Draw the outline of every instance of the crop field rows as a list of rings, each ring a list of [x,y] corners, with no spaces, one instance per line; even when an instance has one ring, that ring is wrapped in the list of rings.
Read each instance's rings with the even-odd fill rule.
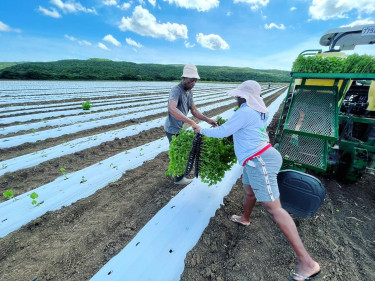
[[[88,98],[92,99],[103,98],[109,99],[114,97],[140,95],[140,94],[149,95],[156,93],[168,93],[171,88],[176,83],[170,83],[166,82],[160,83],[152,83],[153,86],[143,86],[138,86],[133,82],[123,82],[127,84],[115,87],[111,86],[106,87],[98,86],[94,82],[90,85],[81,83],[82,87],[76,88],[72,88],[68,87],[64,89],[59,88],[55,88],[53,82],[44,82],[52,85],[51,88],[44,88],[32,89],[28,88],[26,94],[22,83],[16,86],[12,82],[9,87],[5,81],[2,87],[0,98],[0,107],[12,107],[16,105],[26,104],[32,104],[36,102],[44,103],[54,101],[58,101],[68,99],[84,99]],[[213,89],[218,88],[222,89],[226,87],[230,88],[234,86],[230,84],[222,84],[219,88],[213,84],[206,84],[202,83],[196,86],[196,90],[203,90],[207,88]],[[109,85],[116,84],[114,82]],[[29,83],[27,87],[31,87]],[[70,83],[66,83],[68,86]]]
[[[120,85],[97,86],[89,90],[79,83],[71,83],[66,89],[54,81],[42,86],[32,85],[30,91],[24,86],[12,91],[9,85],[0,91],[1,104],[0,119],[0,187],[2,192],[13,190],[13,199],[2,198],[0,208],[0,244],[0,259],[8,266],[0,268],[0,280],[27,280],[36,276],[42,280],[82,280],[90,278],[112,257],[121,250],[152,217],[161,208],[180,191],[181,187],[173,185],[173,180],[163,175],[168,166],[168,145],[163,128],[167,107],[168,92],[174,83],[162,83],[152,86],[145,84],[124,90]],[[226,95],[226,91],[236,86],[228,84],[198,84],[194,90],[194,100],[199,110],[207,116],[227,115],[234,109],[235,101]],[[276,86],[262,91],[266,103],[270,104],[285,91],[285,86]],[[94,106],[86,113],[80,106],[88,96]],[[86,251],[98,256],[92,260],[81,256]],[[22,92],[22,99],[16,99]],[[54,90],[62,95],[53,94]]]

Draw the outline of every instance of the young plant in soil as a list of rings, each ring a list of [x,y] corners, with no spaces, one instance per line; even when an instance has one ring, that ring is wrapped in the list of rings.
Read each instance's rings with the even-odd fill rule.
[[[60,170],[64,176],[64,180],[68,179],[67,174],[65,170],[65,168],[60,168]]]
[[[83,102],[82,105],[83,110],[88,110],[93,106],[90,101],[85,101],[87,102]]]
[[[3,195],[4,197],[9,199],[13,198],[14,195],[13,190],[7,190],[7,191],[3,193]]]
[[[87,181],[83,175],[82,178],[82,179],[80,183],[84,183],[87,182]]]
[[[35,192],[34,191],[31,195],[30,193],[30,197],[32,200],[32,205],[40,206],[40,202],[39,204],[36,199],[40,196]]]

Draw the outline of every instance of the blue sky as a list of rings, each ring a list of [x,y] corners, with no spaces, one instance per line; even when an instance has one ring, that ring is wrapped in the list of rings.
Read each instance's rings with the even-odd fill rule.
[[[140,63],[187,64],[249,67],[259,69],[275,69],[290,70],[293,62],[300,52],[307,49],[328,49],[319,45],[319,39],[326,30],[343,26],[366,24],[375,24],[375,0],[142,0],[38,0],[0,0],[0,61],[54,61],[64,59],[75,59],[102,58]],[[375,45],[356,47],[355,53],[375,55]]]

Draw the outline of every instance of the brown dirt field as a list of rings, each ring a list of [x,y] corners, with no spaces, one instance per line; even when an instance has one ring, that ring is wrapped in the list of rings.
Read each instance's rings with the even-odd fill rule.
[[[58,211],[49,212],[8,235],[0,240],[0,281],[41,280],[88,280],[108,261],[125,247],[144,225],[173,197],[183,188],[174,184],[171,178],[164,175],[169,163],[168,154],[164,152],[137,168],[127,172],[117,181],[98,191],[94,194]],[[252,218],[252,225],[246,228],[235,225],[226,218],[228,214],[241,213],[242,195],[241,181],[238,181],[228,196],[224,197],[224,204],[211,220],[198,243],[186,257],[186,266],[180,280],[286,280],[288,269],[293,267],[295,259],[292,250],[270,217],[260,206],[256,206]],[[357,184],[344,184],[328,178],[321,178],[327,189],[327,199],[314,217],[306,219],[294,218],[304,242],[314,257],[321,263],[324,280],[375,280],[375,241],[374,234],[375,208],[374,176],[365,176]],[[53,180],[60,175],[59,168],[63,164],[68,173],[77,170],[122,151],[154,140],[165,135],[160,127],[136,136],[106,143],[98,147],[49,161],[33,168],[7,174],[0,178],[1,191],[14,187],[14,191],[19,194]],[[215,116],[229,108],[220,108],[204,114]],[[11,156],[24,154],[28,147],[22,152],[8,152]],[[271,125],[269,129],[271,138],[276,124]],[[52,168],[58,171],[49,175]]]

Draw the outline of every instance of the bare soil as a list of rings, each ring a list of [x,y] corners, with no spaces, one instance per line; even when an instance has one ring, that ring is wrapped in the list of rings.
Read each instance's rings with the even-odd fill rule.
[[[0,281],[59,280],[89,280],[103,265],[124,248],[145,224],[173,197],[183,188],[174,184],[172,179],[164,175],[169,163],[168,153],[164,152],[140,167],[125,173],[122,178],[98,191],[94,194],[58,211],[49,212],[8,235],[0,240]],[[288,243],[270,217],[261,206],[256,206],[252,218],[252,224],[248,227],[238,226],[227,219],[228,214],[239,214],[242,210],[242,185],[240,179],[211,220],[198,243],[187,256],[185,262],[186,266],[180,280],[286,280],[289,269],[294,267],[295,258]],[[374,176],[368,175],[355,184],[341,183],[329,178],[321,178],[327,189],[327,199],[314,217],[306,219],[294,218],[303,240],[313,256],[321,263],[323,280],[375,280],[375,241],[374,234],[375,208]],[[156,128],[138,135],[105,143],[97,147],[52,160],[32,168],[6,174],[0,178],[0,193],[12,187],[15,193],[19,194],[54,180],[60,174],[59,170],[63,165],[67,172],[75,171],[125,150],[144,144],[164,136],[163,128]],[[29,147],[18,147],[18,151],[6,151],[6,159],[31,152]],[[34,144],[31,151],[60,143],[66,139],[61,138],[47,143]],[[208,116],[215,116],[233,105],[204,113]],[[277,124],[273,123],[268,130],[272,138]],[[275,97],[265,101],[268,105]]]

